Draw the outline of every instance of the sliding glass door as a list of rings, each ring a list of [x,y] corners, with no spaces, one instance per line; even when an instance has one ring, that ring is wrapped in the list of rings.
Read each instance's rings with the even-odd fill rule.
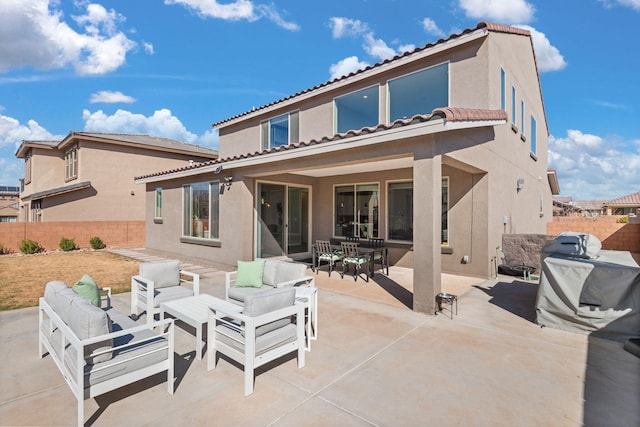
[[[310,256],[309,238],[310,234],[310,199],[309,188],[267,183],[258,183],[257,192],[257,257],[264,258],[283,256],[290,256],[296,258],[302,258]]]

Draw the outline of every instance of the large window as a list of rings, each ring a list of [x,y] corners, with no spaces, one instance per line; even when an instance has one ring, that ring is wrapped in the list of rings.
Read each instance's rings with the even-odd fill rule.
[[[261,124],[261,143],[262,149],[266,149],[286,145],[293,143],[297,143],[299,138],[299,124],[298,111],[275,117],[269,120],[263,121]]]
[[[162,188],[156,188],[155,195],[155,220],[162,219]]]
[[[449,222],[449,177],[442,177],[442,207],[441,230],[441,245],[449,245],[449,230],[448,226]]]
[[[448,106],[448,94],[449,90],[448,77],[448,63],[445,63],[395,79],[388,82],[389,98],[389,121],[392,122],[398,119],[407,119],[419,114],[429,114],[436,108]]]
[[[378,85],[368,88],[339,97],[334,100],[335,110],[335,129],[337,133],[344,133],[350,130],[358,130],[365,127],[372,127],[379,124],[379,92]]]
[[[531,115],[531,133],[530,150],[533,155],[537,155],[537,133],[536,122],[535,118]]]
[[[387,215],[388,221],[388,240],[413,241],[413,182],[393,182],[388,184],[387,194],[388,206],[388,211]]]
[[[363,184],[336,186],[334,190],[335,207],[334,208],[334,235],[339,237],[356,236],[363,238],[378,237],[379,230],[378,215],[379,185],[376,183],[372,184]]]
[[[183,213],[184,217],[183,230],[183,236],[208,239],[219,239],[219,182],[215,181],[213,182],[199,183],[183,186]]]
[[[65,180],[69,180],[77,178],[78,172],[77,146],[68,150],[65,154]]]

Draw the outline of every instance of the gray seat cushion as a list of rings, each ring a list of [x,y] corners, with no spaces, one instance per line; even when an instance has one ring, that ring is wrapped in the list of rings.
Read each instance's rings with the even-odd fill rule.
[[[180,262],[177,260],[168,260],[170,261],[152,262],[147,262],[140,264],[139,271],[139,275],[146,279],[153,280],[155,289],[180,285]]]
[[[277,346],[296,341],[296,325],[290,323],[285,326],[271,331],[260,336],[256,337],[256,341],[255,346],[257,356]],[[217,331],[220,332],[217,336],[217,340],[224,343],[240,352],[244,352],[244,347],[245,337],[237,330],[223,324],[216,326]]]
[[[161,303],[177,299],[193,296],[193,291],[190,289],[183,286],[174,286],[170,287],[155,289],[153,302],[154,308],[158,308]]]
[[[277,267],[275,281],[276,285],[298,279],[302,280],[306,275],[307,266],[301,263],[285,262],[279,262]]]
[[[71,302],[68,325],[77,337],[81,340],[92,338],[111,333],[111,320],[105,311],[95,306],[83,297],[79,296]],[[110,339],[102,342],[93,344],[85,347],[85,353],[84,357],[87,364],[99,363],[111,359],[111,352],[109,352],[95,356],[90,356],[94,351],[107,350],[113,348],[113,340]]]
[[[245,300],[243,314],[250,317],[255,317],[287,307],[293,306],[295,299],[295,288],[291,287],[274,288],[269,291],[248,295]],[[289,317],[277,320],[260,326],[256,328],[256,338],[276,329],[283,327],[291,323],[291,319]]]
[[[228,290],[228,297],[231,302],[235,302],[239,303],[244,304],[245,300],[248,295],[253,295],[269,291],[274,289],[270,286],[266,286],[266,285],[261,288],[241,287],[238,288],[234,287],[230,287]]]

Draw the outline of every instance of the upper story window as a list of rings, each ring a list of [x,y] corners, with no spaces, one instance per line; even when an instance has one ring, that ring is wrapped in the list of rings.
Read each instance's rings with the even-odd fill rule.
[[[296,111],[272,118],[261,122],[261,145],[262,149],[267,149],[299,142],[299,113]]]
[[[183,186],[183,236],[207,239],[219,239],[219,181],[212,182],[202,182]]]
[[[392,122],[398,119],[408,119],[419,114],[429,114],[435,109],[441,107],[447,107],[449,103],[448,100],[449,86],[448,79],[448,63],[444,63],[439,65],[432,67],[388,81],[389,122]]]
[[[537,133],[536,122],[535,118],[531,115],[531,125],[530,123],[531,131],[531,135],[530,148],[531,154],[536,155],[537,155]]]
[[[32,168],[32,153],[31,151],[26,155],[25,160],[25,166],[24,175],[25,173],[24,180],[24,184],[28,184],[31,182]]]
[[[77,147],[70,148],[65,154],[65,180],[69,180],[77,178],[78,172]]]
[[[511,90],[512,100],[512,124],[517,125],[517,103],[516,96],[517,94],[516,89],[513,85],[512,88],[512,92]]]
[[[505,70],[501,68],[500,71],[501,83],[501,108],[502,110],[506,110],[506,74]]]
[[[336,133],[344,133],[350,130],[358,130],[367,127],[375,126],[379,124],[379,90],[378,86],[372,86],[334,99],[335,129]]]

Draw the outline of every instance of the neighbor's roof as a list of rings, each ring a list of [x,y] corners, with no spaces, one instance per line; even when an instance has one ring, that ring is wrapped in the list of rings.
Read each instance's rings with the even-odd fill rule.
[[[475,122],[496,124],[507,120],[507,113],[503,110],[491,110],[464,108],[454,108],[448,107],[435,109],[431,114],[417,115],[409,119],[399,119],[390,124],[380,124],[374,127],[366,127],[359,130],[351,130],[345,133],[338,133],[331,136],[326,136],[317,140],[313,139],[307,142],[301,142],[244,154],[183,167],[136,177],[135,180],[141,180],[154,177],[159,177],[185,171],[195,171],[199,169],[209,168],[214,165],[222,165],[236,160],[252,158],[290,150],[319,145],[363,135],[377,133],[387,130],[394,129],[431,121],[440,120],[447,122]]]
[[[460,33],[452,34],[446,38],[442,38],[433,43],[429,43],[423,46],[366,67],[356,71],[309,88],[270,103],[222,120],[212,124],[214,128],[220,127],[230,122],[269,108],[309,93],[335,84],[354,77],[364,74],[388,64],[396,62],[403,58],[405,58],[423,51],[427,51],[430,49],[479,30],[501,33],[506,33],[530,37],[530,32],[527,30],[496,23],[486,22],[479,22],[476,27],[464,29]],[[536,63],[536,71],[539,79],[539,75]]]
[[[147,135],[138,134],[105,133],[85,132],[72,132],[61,141],[23,141],[16,153],[17,157],[22,158],[26,156],[29,148],[33,148],[60,149],[79,140],[88,140],[111,144],[135,146],[152,150],[196,155],[213,159],[217,158],[219,152],[204,147],[171,139]]]
[[[65,186],[43,191],[31,194],[22,198],[23,202],[24,201],[36,200],[59,195],[91,187],[91,181],[85,181]]]
[[[603,200],[576,200],[574,204],[584,210],[591,210],[589,211],[597,210],[601,210],[603,206]]]
[[[640,206],[640,191],[635,193],[620,197],[616,199],[611,200],[604,202],[604,206],[611,207],[615,206],[620,207],[633,207]]]

